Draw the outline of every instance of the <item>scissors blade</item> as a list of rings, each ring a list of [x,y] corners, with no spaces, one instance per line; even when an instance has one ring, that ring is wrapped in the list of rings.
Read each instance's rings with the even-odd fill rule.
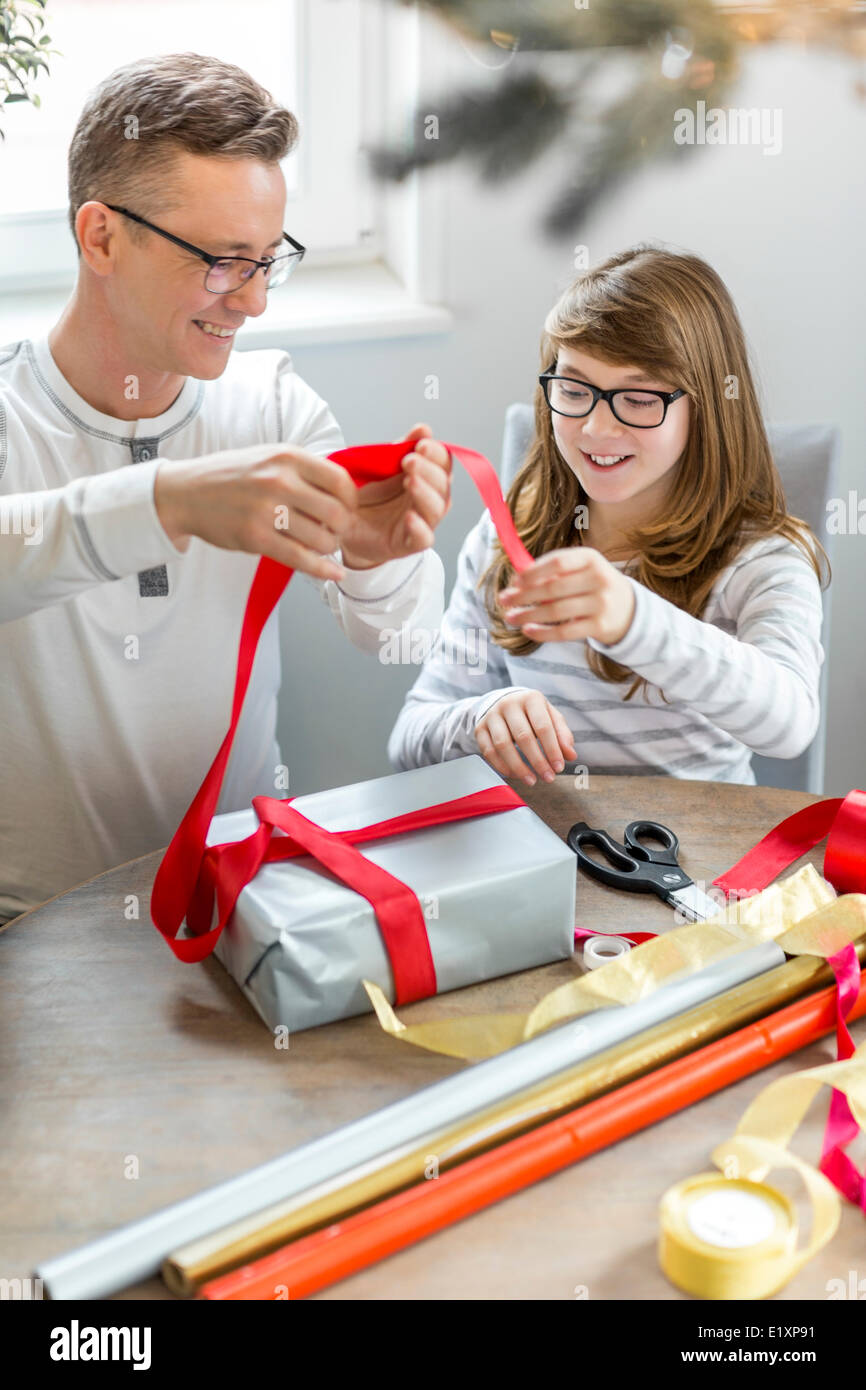
[[[717,914],[723,909],[706,894],[693,882],[689,882],[686,886],[666,894],[666,902],[678,909],[692,921],[703,921]]]

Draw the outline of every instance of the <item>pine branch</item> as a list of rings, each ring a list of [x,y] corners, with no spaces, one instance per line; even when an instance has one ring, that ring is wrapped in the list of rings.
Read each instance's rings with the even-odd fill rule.
[[[481,178],[490,183],[512,176],[531,163],[537,154],[564,131],[573,104],[535,72],[522,75],[509,74],[494,92],[464,91],[444,102],[432,100],[416,114],[410,145],[404,149],[373,149],[367,152],[375,175],[400,182],[413,170],[445,163],[464,153],[476,157]],[[433,138],[428,135],[431,119],[436,121]]]

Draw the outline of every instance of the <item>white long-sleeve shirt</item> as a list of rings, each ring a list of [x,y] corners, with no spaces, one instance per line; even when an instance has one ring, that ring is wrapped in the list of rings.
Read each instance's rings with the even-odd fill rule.
[[[625,701],[629,685],[606,682],[589,670],[585,641],[545,643],[524,657],[511,654],[493,642],[479,579],[493,557],[493,526],[486,512],[461,547],[456,581],[437,643],[407,696],[388,743],[391,765],[404,769],[479,752],[474,730],[482,715],[505,694],[528,689],[539,691],[561,712],[572,733],[578,758],[565,766],[608,774],[654,775],[755,784],[750,752],[781,758],[795,757],[810,744],[819,723],[822,607],[818,578],[800,549],[779,535],[750,542],[717,578],[700,619],[690,615],[628,576],[637,600],[630,628],[619,642],[606,645],[590,637],[588,644],[648,680],[649,685]]]
[[[101,414],[78,395],[60,373],[45,339],[20,341],[0,349],[0,922],[112,866],[167,845],[228,728],[241,620],[258,557],[192,540],[184,553],[171,542],[159,519],[152,496],[159,458],[189,458],[265,442],[299,446],[324,457],[344,444],[329,406],[295,372],[289,355],[276,350],[234,352],[218,380],[187,379],[174,403],[158,417],[128,421]],[[443,569],[438,555],[430,550],[364,571],[348,571],[343,581],[312,581],[350,641],[378,654],[381,628],[436,630],[443,608]],[[217,811],[245,808],[255,794],[285,794],[275,733],[280,673],[277,609],[262,636]]]

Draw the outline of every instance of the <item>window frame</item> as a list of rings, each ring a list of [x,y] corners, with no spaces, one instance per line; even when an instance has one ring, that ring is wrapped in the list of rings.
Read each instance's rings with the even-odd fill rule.
[[[380,80],[386,65],[387,26],[383,0],[331,0],[327,8],[310,0],[296,0],[299,46],[298,101],[302,133],[296,156],[298,191],[287,198],[286,227],[309,248],[305,259],[308,267],[362,263],[377,259],[384,248],[384,194],[366,174],[352,135],[356,132],[359,146],[380,139],[385,119],[385,83]],[[77,272],[77,255],[68,223],[68,207],[0,214],[0,294],[42,293],[73,288]],[[334,123],[327,120],[329,102],[337,89],[343,103],[350,98],[359,120],[342,119],[348,140],[341,148],[340,176],[333,178]],[[336,60],[333,41],[336,2],[345,8],[345,26],[360,43],[340,49]],[[314,228],[349,224],[350,235],[331,245]],[[329,169],[330,179],[313,177],[316,169]],[[339,68],[339,82],[334,81],[335,60]],[[16,268],[6,273],[1,268],[12,265]]]

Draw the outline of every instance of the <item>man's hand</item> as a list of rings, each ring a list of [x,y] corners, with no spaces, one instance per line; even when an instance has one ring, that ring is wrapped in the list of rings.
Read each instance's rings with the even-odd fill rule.
[[[217,453],[192,460],[163,460],[157,470],[154,494],[156,507],[163,528],[177,547],[185,550],[192,535],[219,547],[262,555],[321,579],[342,579],[346,571],[328,556],[340,546],[341,538],[348,533],[359,504],[359,491],[343,466],[303,450],[267,444]]]
[[[534,785],[537,779],[531,768],[546,781],[553,781],[556,772],[563,771],[564,759],[575,762],[577,754],[571,733],[562,714],[538,691],[520,691],[506,695],[492,705],[477,723],[474,731],[480,753],[501,776]],[[521,753],[525,755],[530,767],[523,760]]]
[[[386,561],[411,554],[433,546],[435,528],[450,508],[451,457],[444,445],[432,439],[431,426],[419,423],[404,438],[405,442],[419,441],[416,449],[405,456],[401,463],[402,473],[394,478],[368,484],[358,490],[358,505],[342,538],[341,549],[344,564],[353,569],[371,568]]]
[[[546,553],[499,595],[506,621],[537,642],[560,642],[592,638],[611,646],[623,638],[631,625],[635,607],[634,590],[629,580],[598,551],[589,547],[578,546]]]

